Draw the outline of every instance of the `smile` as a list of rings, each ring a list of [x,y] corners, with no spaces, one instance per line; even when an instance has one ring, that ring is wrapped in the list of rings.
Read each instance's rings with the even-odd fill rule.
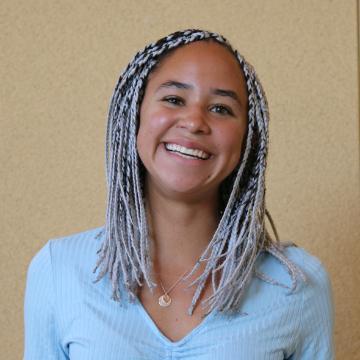
[[[166,150],[177,153],[183,155],[187,157],[199,159],[203,160],[207,160],[210,156],[210,154],[198,149],[193,149],[182,146],[177,144],[165,143],[165,146]]]

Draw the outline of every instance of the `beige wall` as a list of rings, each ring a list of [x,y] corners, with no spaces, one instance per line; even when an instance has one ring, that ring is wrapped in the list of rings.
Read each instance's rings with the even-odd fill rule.
[[[360,283],[359,166],[359,113],[357,54],[357,9],[355,0],[247,0],[133,1],[110,0],[97,1],[3,0],[1,8],[1,50],[2,71],[1,100],[1,232],[0,263],[1,289],[0,336],[2,345],[1,358],[10,360],[21,358],[23,337],[23,298],[27,266],[33,255],[49,238],[73,233],[101,225],[104,221],[105,189],[103,152],[105,126],[108,103],[118,75],[136,51],[149,42],[177,29],[199,27],[221,32],[254,64],[267,92],[272,120],[267,194],[268,204],[283,239],[291,239],[322,259],[332,278],[336,307],[336,346],[339,359],[355,359],[355,349],[359,350],[360,303],[356,286]]]

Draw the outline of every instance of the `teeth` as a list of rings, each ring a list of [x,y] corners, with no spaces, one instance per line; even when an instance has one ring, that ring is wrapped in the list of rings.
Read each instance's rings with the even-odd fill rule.
[[[197,149],[192,149],[181,146],[177,144],[167,144],[166,142],[165,146],[167,150],[177,152],[186,155],[192,156],[203,159],[207,159],[211,156],[210,155],[201,150]]]

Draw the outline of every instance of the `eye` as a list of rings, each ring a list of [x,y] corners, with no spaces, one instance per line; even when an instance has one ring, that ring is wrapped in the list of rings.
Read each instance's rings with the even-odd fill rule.
[[[217,104],[211,108],[211,112],[212,111],[221,115],[229,115],[233,116],[233,113],[231,109],[226,106]]]
[[[165,97],[161,100],[163,101],[173,105],[182,105],[184,103],[183,99],[180,98],[176,96],[169,96]]]

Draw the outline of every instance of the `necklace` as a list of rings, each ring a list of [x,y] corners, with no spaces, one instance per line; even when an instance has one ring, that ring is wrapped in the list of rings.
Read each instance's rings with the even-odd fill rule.
[[[171,296],[170,298],[169,294],[177,285],[183,278],[187,271],[185,271],[175,283],[167,290],[166,291],[160,279],[160,283],[161,287],[164,293],[164,294],[159,297],[158,301],[160,306],[163,307],[169,307],[172,301]],[[198,260],[197,264],[199,262]]]

